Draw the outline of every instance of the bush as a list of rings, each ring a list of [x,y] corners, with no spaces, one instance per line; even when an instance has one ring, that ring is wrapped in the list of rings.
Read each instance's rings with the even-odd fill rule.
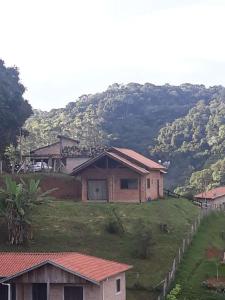
[[[107,222],[106,220],[105,228],[108,233],[113,234],[124,234],[125,231],[123,226],[122,221],[119,215],[116,211],[115,208],[111,208],[113,209],[109,210],[109,216]]]
[[[179,295],[181,291],[181,286],[180,284],[176,284],[176,285],[170,292],[167,296],[166,299],[169,300],[175,300],[179,299],[176,297],[179,296]]]
[[[106,223],[105,225],[105,229],[108,233],[113,234],[120,234],[120,228],[116,220],[112,218],[109,218]]]

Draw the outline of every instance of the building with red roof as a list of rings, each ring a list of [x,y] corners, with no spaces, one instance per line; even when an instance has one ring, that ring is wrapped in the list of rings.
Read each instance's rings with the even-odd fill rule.
[[[0,300],[8,300],[10,295],[10,299],[15,300],[94,300],[105,299],[109,300],[113,299],[122,300],[126,300],[126,293],[125,272],[131,268],[131,266],[124,264],[74,252],[62,253],[5,253],[0,253]]]
[[[225,186],[221,186],[223,187],[219,187],[209,190],[210,191],[205,191],[194,196],[195,200],[196,200],[207,206],[214,207],[225,206]]]
[[[75,176],[81,177],[82,183],[82,201],[125,202],[145,202],[148,200],[152,200],[163,197],[163,176],[166,171],[165,167],[142,155],[130,149],[112,147],[94,158],[92,158],[75,168],[71,174]]]

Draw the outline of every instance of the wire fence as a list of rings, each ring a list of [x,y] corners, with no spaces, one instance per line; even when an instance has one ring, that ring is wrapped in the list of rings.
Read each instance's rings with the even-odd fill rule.
[[[181,245],[178,250],[177,255],[174,257],[172,265],[170,270],[167,274],[165,278],[162,282],[162,291],[160,295],[158,296],[157,300],[162,300],[166,299],[166,296],[170,289],[172,284],[174,281],[176,272],[178,268],[178,267],[182,260],[184,255],[189,248],[190,245],[201,224],[202,220],[206,217],[213,212],[222,211],[224,211],[224,206],[220,205],[222,206],[203,209],[201,209],[201,212],[195,221],[191,226],[190,230],[186,237],[187,238],[184,238]]]

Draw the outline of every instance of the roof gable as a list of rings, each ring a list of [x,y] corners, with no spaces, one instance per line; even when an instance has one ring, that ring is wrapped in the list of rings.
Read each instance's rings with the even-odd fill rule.
[[[97,156],[98,157],[92,158],[90,159],[74,169],[71,175],[74,175],[79,173],[83,170],[90,166],[100,159],[105,156],[107,156],[117,161],[123,165],[131,169],[135,172],[142,175],[149,174],[149,171],[144,168],[139,166],[138,164],[134,163],[123,157],[115,153],[107,151],[104,151],[104,152]]]

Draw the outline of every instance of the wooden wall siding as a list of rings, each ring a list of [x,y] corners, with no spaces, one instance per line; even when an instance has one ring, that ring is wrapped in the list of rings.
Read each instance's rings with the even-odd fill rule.
[[[87,281],[86,280],[60,269],[49,264],[28,272],[12,280],[13,282],[18,283],[48,283],[46,282],[53,283],[74,284],[79,284],[83,285],[91,283]]]

